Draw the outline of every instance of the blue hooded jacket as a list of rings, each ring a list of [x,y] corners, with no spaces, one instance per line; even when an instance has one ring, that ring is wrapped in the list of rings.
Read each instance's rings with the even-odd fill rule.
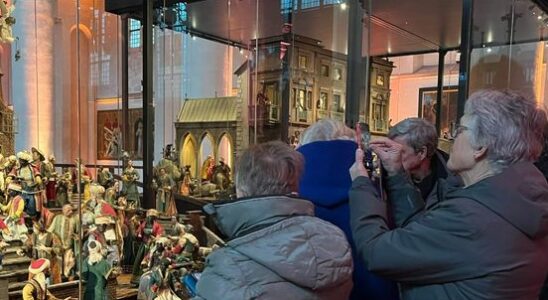
[[[356,143],[349,140],[335,140],[331,141],[319,141],[304,145],[296,149],[305,156],[305,169],[299,185],[299,193],[301,198],[309,200],[314,203],[316,216],[333,224],[342,229],[351,244],[354,263],[354,271],[353,275],[354,287],[349,299],[354,300],[395,300],[399,299],[397,285],[392,282],[383,279],[367,271],[356,255],[355,245],[352,238],[350,226],[349,205],[348,193],[352,183],[349,173],[349,169],[354,162],[355,158]]]

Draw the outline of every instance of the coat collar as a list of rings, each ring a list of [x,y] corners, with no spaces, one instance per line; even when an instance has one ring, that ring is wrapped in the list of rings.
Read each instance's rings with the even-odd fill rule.
[[[314,207],[311,202],[304,200],[287,196],[262,196],[264,197],[246,198],[238,199],[234,201],[214,204],[214,203],[204,206],[204,211],[209,215],[213,216],[220,231],[230,239],[236,238],[266,227],[292,216],[303,215],[314,216]]]

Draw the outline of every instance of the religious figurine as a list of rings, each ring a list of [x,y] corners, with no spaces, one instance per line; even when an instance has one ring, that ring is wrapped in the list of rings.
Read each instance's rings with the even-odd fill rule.
[[[108,188],[105,193],[105,199],[108,203],[112,205],[116,205],[118,202],[118,200],[120,189],[119,187],[120,185],[119,181],[115,180],[114,181],[111,187]]]
[[[86,281],[84,293],[84,300],[110,300],[112,299],[107,290],[107,280],[116,276],[115,272],[113,272],[113,269],[103,257],[102,245],[97,241],[90,241],[87,246],[89,254],[85,260],[82,267],[82,279]]]
[[[42,206],[47,207],[47,199],[46,194],[45,185],[48,179],[46,173],[45,155],[42,151],[35,147],[31,148],[32,159],[31,164],[37,171],[40,175],[42,179],[41,183],[37,185],[38,191],[39,192],[35,194],[36,202],[40,204],[40,206],[37,206],[37,211],[41,211]]]
[[[91,173],[89,172],[81,159],[75,159],[75,167],[72,172],[73,188],[73,194],[76,194],[78,191],[78,184],[80,187],[80,192],[83,196],[83,200],[87,200],[91,197],[89,189],[92,181]],[[77,176],[80,175],[80,178]],[[80,180],[80,182],[77,181]]]
[[[137,238],[142,241],[140,244],[133,267],[133,274],[131,282],[138,285],[140,275],[142,274],[140,266],[142,261],[149,249],[149,242],[155,238],[163,233],[163,228],[156,220],[159,216],[158,210],[150,209],[147,212],[145,221],[142,222],[137,230]]]
[[[98,169],[97,176],[97,182],[106,189],[108,189],[113,184],[114,180],[113,174],[110,171],[107,167],[102,167],[101,165]]]
[[[198,254],[198,251],[200,247],[198,240],[193,234],[189,233],[186,227],[180,231],[177,241],[177,243],[173,249],[173,253],[177,255],[179,262],[184,261],[191,261],[197,258]]]
[[[52,224],[49,226],[48,231],[58,236],[61,242],[62,252],[62,271],[65,278],[72,278],[72,271],[75,261],[75,253],[79,253],[79,246],[77,242],[79,239],[78,219],[73,215],[73,208],[71,204],[65,204],[62,209],[62,214],[56,215],[53,220]]]
[[[174,182],[172,178],[167,174],[165,168],[160,168],[158,177],[155,181],[155,186],[157,190],[156,195],[156,209],[162,213],[166,213],[166,210],[171,201],[173,203],[172,187],[174,186]]]
[[[202,181],[211,181],[213,173],[213,170],[215,166],[215,160],[212,155],[208,155],[207,159],[203,162],[201,170],[201,177]]]
[[[56,300],[60,299],[52,295],[47,289],[47,277],[49,277],[51,264],[49,260],[44,258],[43,258],[32,261],[29,267],[29,279],[24,286],[22,290],[22,296],[23,300]],[[64,299],[67,300],[72,297],[68,297]]]
[[[18,240],[25,242],[27,238],[27,229],[23,215],[24,210],[25,206],[24,200],[21,196],[22,191],[21,186],[13,182],[8,185],[8,191],[9,201],[7,205],[0,205],[1,210],[8,213],[8,217],[4,221],[9,230],[7,234],[5,230],[3,233],[5,240],[9,241]]]
[[[141,207],[140,202],[140,197],[137,186],[137,180],[139,179],[139,175],[137,171],[133,166],[133,161],[129,160],[126,168],[123,172],[122,178],[123,184],[122,192],[126,197],[128,204],[131,207],[137,208]]]
[[[19,181],[22,188],[22,196],[25,202],[25,212],[31,217],[36,217],[41,208],[40,188],[42,184],[42,177],[38,169],[31,164],[32,157],[28,151],[22,151],[16,154],[19,161],[20,167],[13,170],[14,172],[10,174],[11,177]]]
[[[168,232],[172,240],[177,238],[184,232],[186,232],[186,226],[178,222],[177,218],[176,216],[172,216],[170,225],[167,229],[166,227],[166,232]]]
[[[51,262],[52,283],[61,283],[61,271],[60,264],[58,257],[61,253],[61,243],[56,235],[46,231],[45,225],[42,220],[34,221],[34,231],[31,236],[22,247],[16,253],[21,256],[27,255],[34,261],[43,258],[47,259]]]
[[[107,254],[107,260],[111,266],[115,262],[119,262],[122,256],[123,250],[123,235],[121,229],[121,220],[117,220],[117,213],[111,205],[103,199],[104,189],[102,186],[96,185],[92,187],[92,194],[97,204],[95,207],[95,226],[102,226],[103,230],[104,240],[102,243]]]
[[[228,189],[231,183],[230,176],[231,168],[225,163],[224,158],[221,157],[218,165],[214,167],[212,182],[216,184],[219,189],[223,190]]]
[[[188,196],[191,194],[192,190],[191,186],[192,180],[191,172],[190,169],[191,165],[186,165],[184,166],[183,177],[180,189],[180,194],[184,196]]]
[[[182,299],[175,294],[174,290],[177,283],[177,277],[172,275],[170,268],[171,262],[168,258],[163,258],[156,267],[153,268],[150,274],[150,290],[154,296],[156,297],[152,299],[163,299],[178,300]]]
[[[55,159],[54,155],[50,155],[47,161],[44,166],[44,171],[42,172],[44,176],[44,180],[46,180],[46,188],[45,186],[46,194],[46,199],[49,207],[51,207],[59,205],[56,195],[57,183],[58,178],[57,173],[55,169]]]
[[[157,182],[159,181],[160,174],[162,167],[165,172],[173,182],[177,182],[181,177],[181,172],[180,170],[174,161],[173,155],[174,153],[173,145],[169,144],[165,148],[163,152],[163,158],[159,162],[154,168],[154,176]],[[163,211],[165,210],[160,210]]]
[[[64,205],[69,203],[69,194],[71,190],[71,186],[72,178],[71,172],[66,169],[65,170],[60,178],[58,178],[56,182],[55,194],[56,200],[57,205],[61,207]]]

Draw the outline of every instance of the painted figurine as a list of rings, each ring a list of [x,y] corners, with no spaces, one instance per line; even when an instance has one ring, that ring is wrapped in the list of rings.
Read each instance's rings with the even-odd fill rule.
[[[174,182],[172,178],[166,172],[165,168],[159,168],[159,174],[156,180],[156,186],[157,190],[156,195],[156,203],[157,201],[156,209],[162,213],[166,213],[166,210],[169,204],[173,201],[172,196],[172,187],[174,186]]]
[[[60,299],[52,295],[47,289],[46,282],[46,278],[49,277],[50,271],[50,260],[43,258],[34,261],[30,263],[29,270],[29,279],[24,286],[22,290],[22,296],[23,300],[56,300]],[[72,297],[68,297],[64,299],[67,300]]]
[[[61,273],[60,262],[57,257],[61,254],[61,243],[59,239],[56,235],[46,231],[44,221],[40,220],[34,222],[34,231],[30,238],[26,242],[22,248],[18,250],[17,254],[21,256],[26,255],[30,257],[34,261],[45,258],[51,263],[51,271],[52,275],[51,280],[52,283],[61,283]]]
[[[41,193],[40,188],[42,181],[42,177],[38,169],[37,169],[31,164],[32,158],[28,151],[22,151],[16,154],[19,161],[20,167],[13,172],[10,176],[14,178],[14,180],[18,180],[22,188],[22,194],[25,204],[25,212],[31,217],[36,217],[41,207],[40,198],[39,194]]]
[[[102,166],[98,168],[97,175],[97,182],[106,189],[110,188],[112,185],[114,181],[114,179],[113,175],[107,167],[102,167]]]
[[[137,230],[137,238],[141,240],[139,248],[137,252],[135,261],[133,266],[132,283],[137,284],[139,283],[139,278],[142,273],[141,267],[141,263],[143,259],[149,250],[149,243],[156,237],[161,235],[164,231],[161,225],[156,221],[159,216],[158,210],[150,209],[147,212],[145,221],[142,222]]]
[[[127,168],[123,172],[122,178],[123,184],[122,194],[125,195],[128,202],[128,205],[137,208],[141,207],[140,202],[140,198],[137,186],[137,180],[139,179],[139,175],[137,171],[133,166],[133,161],[129,160],[127,164]]]
[[[56,192],[58,176],[55,167],[55,159],[54,155],[50,155],[47,162],[45,163],[44,168],[43,174],[46,181],[45,192],[46,190],[46,199],[49,207],[59,206],[59,204],[57,201]]]
[[[4,231],[4,237],[6,241],[20,240],[24,243],[27,238],[27,228],[24,219],[23,214],[25,207],[25,202],[21,195],[22,190],[20,185],[12,182],[8,187],[8,195],[10,199],[7,205],[0,205],[0,207],[3,212],[7,212],[8,216],[4,221],[9,230],[9,234]]]
[[[89,255],[85,260],[82,267],[82,279],[86,281],[84,296],[84,300],[111,300],[112,298],[107,289],[107,280],[112,276],[114,276],[113,269],[104,258],[101,244],[97,241],[91,241],[87,246]]]
[[[65,204],[62,209],[62,214],[55,216],[51,225],[49,226],[48,231],[58,236],[60,240],[62,249],[62,272],[65,277],[68,278],[72,277],[75,260],[75,253],[79,253],[78,246],[78,220],[73,214],[73,208],[71,204]]]

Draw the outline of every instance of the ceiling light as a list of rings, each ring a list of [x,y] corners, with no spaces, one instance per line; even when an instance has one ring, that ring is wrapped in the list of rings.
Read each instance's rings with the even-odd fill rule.
[[[347,6],[348,5],[344,2],[342,3],[341,4],[341,8],[342,10],[346,10]]]

